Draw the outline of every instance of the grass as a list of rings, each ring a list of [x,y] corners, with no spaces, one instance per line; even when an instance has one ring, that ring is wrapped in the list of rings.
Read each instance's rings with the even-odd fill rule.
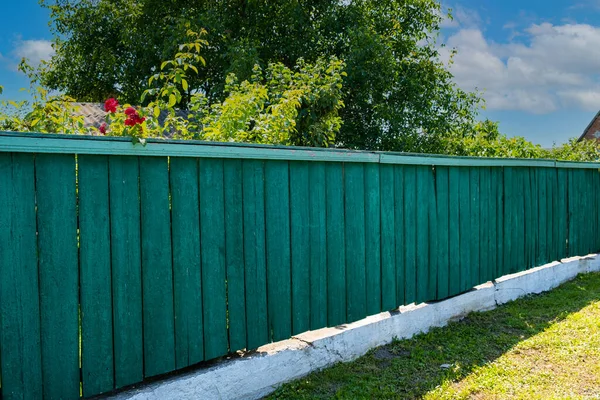
[[[462,320],[417,336],[410,340],[396,341],[389,345],[374,350],[354,362],[340,364],[283,386],[268,398],[275,399],[369,399],[373,398],[484,399],[600,398],[600,274],[589,274],[578,278],[546,294],[527,297],[485,313],[474,313]]]

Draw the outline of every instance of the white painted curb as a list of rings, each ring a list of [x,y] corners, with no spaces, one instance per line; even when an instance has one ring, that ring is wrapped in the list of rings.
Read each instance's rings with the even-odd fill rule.
[[[435,327],[445,326],[449,321],[462,318],[471,312],[488,310],[526,295],[539,293],[550,290],[580,274],[600,271],[600,255],[593,254],[585,257],[575,257],[552,263],[523,272],[506,276],[479,286],[468,292],[452,298],[438,302],[400,307],[398,312],[385,312],[354,323],[305,333],[288,340],[261,347],[256,353],[239,359],[224,361],[213,367],[184,374],[109,397],[114,400],[225,399],[258,399],[272,392],[283,383],[296,379],[339,362],[351,361],[363,355],[373,348],[391,343],[394,338],[405,339]]]

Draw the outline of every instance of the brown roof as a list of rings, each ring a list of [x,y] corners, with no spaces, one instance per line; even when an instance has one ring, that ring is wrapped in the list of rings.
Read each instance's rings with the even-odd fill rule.
[[[592,140],[600,140],[600,112],[598,112],[591,121],[583,132],[581,136],[579,137],[578,141],[582,141],[583,139]]]
[[[72,104],[77,108],[75,115],[84,117],[84,125],[86,128],[93,127],[99,128],[100,126],[105,120],[107,113],[104,109],[104,104],[100,103],[92,103],[76,102]],[[187,118],[189,113],[185,110],[177,110],[176,112],[177,116]],[[167,115],[167,111],[162,111],[159,117],[159,122],[162,126]]]

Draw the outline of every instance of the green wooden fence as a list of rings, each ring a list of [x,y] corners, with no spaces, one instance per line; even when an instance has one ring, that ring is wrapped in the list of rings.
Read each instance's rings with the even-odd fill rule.
[[[143,146],[119,139],[4,133],[0,135],[0,364],[3,398],[75,399],[110,391],[241,349],[251,349],[309,330],[346,323],[405,304],[447,298],[491,279],[573,255],[584,255],[599,250],[600,164],[526,160],[432,157],[399,154],[155,141]]]

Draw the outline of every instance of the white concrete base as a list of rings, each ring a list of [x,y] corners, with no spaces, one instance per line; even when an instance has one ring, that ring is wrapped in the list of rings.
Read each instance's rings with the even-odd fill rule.
[[[488,310],[526,295],[539,293],[552,289],[582,273],[600,272],[600,255],[591,255],[583,257],[576,257],[549,264],[516,274],[506,276],[479,286],[464,294],[438,302],[400,307],[399,312],[385,312],[351,324],[304,333],[288,340],[261,347],[256,353],[239,359],[224,361],[213,367],[184,374],[112,396],[114,400],[225,399],[258,399],[272,392],[281,384],[301,377],[339,362],[351,361],[363,355],[373,348],[390,343],[394,338],[405,339],[435,327],[445,326],[449,321],[459,319],[472,312]]]

